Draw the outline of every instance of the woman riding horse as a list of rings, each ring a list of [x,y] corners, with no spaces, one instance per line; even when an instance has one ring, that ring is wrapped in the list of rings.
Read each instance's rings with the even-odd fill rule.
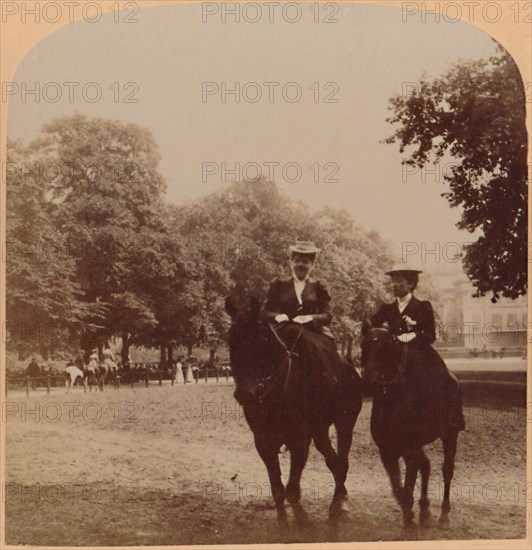
[[[465,429],[459,383],[431,345],[435,340],[435,322],[431,302],[417,300],[412,294],[417,286],[419,271],[401,265],[387,272],[391,278],[396,301],[383,305],[371,318],[372,328],[365,323],[362,347],[362,366],[367,388],[371,388],[374,397],[371,418],[371,433],[391,482],[394,494],[403,510],[403,522],[406,529],[415,528],[413,508],[415,487],[418,471],[421,475],[420,521],[426,524],[429,518],[428,484],[430,473],[430,462],[422,447],[438,439],[442,441],[444,456],[443,468],[444,490],[440,520],[441,525],[447,525],[450,508],[450,489],[454,471],[458,434]],[[406,468],[403,485],[399,464],[400,457],[404,460]]]
[[[306,366],[328,378],[328,387],[339,382],[346,369],[337,352],[333,335],[328,326],[332,320],[330,295],[325,282],[309,277],[313,270],[319,250],[313,243],[300,241],[289,247],[291,277],[284,279],[275,278],[270,284],[266,302],[260,316],[263,322],[274,323],[281,327],[281,332],[285,332],[282,327],[290,321],[299,325],[298,337]],[[324,394],[324,398],[333,398]]]
[[[285,498],[293,505],[296,518],[303,518],[303,511],[297,507],[301,497],[301,476],[307,460],[311,440],[323,456],[334,477],[335,487],[329,515],[334,520],[347,509],[347,490],[345,486],[354,426],[362,405],[361,380],[354,369],[348,369],[337,354],[332,335],[327,326],[331,321],[330,296],[323,282],[309,278],[319,250],[311,243],[300,242],[290,248],[292,278],[274,280],[270,285],[266,305],[261,311],[261,301],[238,283],[225,301],[226,309],[232,321],[228,336],[231,367],[236,384],[235,397],[243,407],[246,420],[254,435],[255,445],[268,471],[272,495],[276,504],[279,522],[286,523]],[[283,444],[290,453],[290,475],[285,488],[281,478],[281,470],[278,455]],[[336,451],[331,444],[329,430],[330,425],[335,425],[337,436]]]
[[[434,313],[430,302],[418,300],[413,294],[418,285],[419,275],[422,271],[411,268],[403,264],[399,264],[385,274],[391,277],[393,290],[396,300],[388,304],[383,304],[371,318],[371,326],[376,327],[381,327],[386,324],[390,332],[402,343],[401,358],[399,365],[399,374],[403,381],[407,378],[416,378],[420,381],[430,385],[439,384],[449,391],[449,399],[448,410],[455,412],[454,419],[457,429],[464,429],[464,421],[461,412],[461,398],[456,380],[447,368],[444,361],[432,346],[436,337]],[[423,365],[422,372],[412,372],[407,366],[414,363]]]

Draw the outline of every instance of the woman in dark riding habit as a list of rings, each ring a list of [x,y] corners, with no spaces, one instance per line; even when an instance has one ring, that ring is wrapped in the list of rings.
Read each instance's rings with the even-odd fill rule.
[[[270,284],[266,302],[261,313],[262,321],[276,325],[290,321],[299,325],[301,332],[299,337],[306,365],[315,368],[334,383],[339,381],[343,371],[343,365],[335,347],[334,337],[328,326],[332,319],[330,294],[324,282],[310,276],[313,270],[319,250],[313,243],[300,241],[289,247],[291,276],[287,278],[276,278]]]
[[[413,294],[418,284],[419,275],[421,271],[399,264],[385,274],[391,276],[393,291],[396,298],[392,303],[382,305],[379,309],[371,318],[371,325],[375,327],[381,327],[386,324],[390,332],[403,344],[402,357],[399,368],[408,378],[413,376],[422,382],[430,381],[430,384],[421,384],[424,386],[438,384],[447,389],[450,403],[456,405],[456,411],[461,410],[461,397],[457,381],[447,368],[444,361],[432,346],[436,337],[434,312],[430,302],[418,300]],[[424,366],[419,372],[409,372],[407,366],[412,355],[416,355],[422,360],[413,362]],[[456,423],[458,428],[463,430],[463,417],[457,413]]]
[[[413,296],[413,291],[417,288],[419,271],[403,265],[399,265],[384,274],[391,276],[393,290],[396,300],[389,304],[383,304],[377,312],[371,318],[372,325],[378,327],[387,322],[390,331],[403,343],[409,343],[409,347],[414,347],[427,350],[435,340],[435,322],[433,310],[430,301],[421,301]]]

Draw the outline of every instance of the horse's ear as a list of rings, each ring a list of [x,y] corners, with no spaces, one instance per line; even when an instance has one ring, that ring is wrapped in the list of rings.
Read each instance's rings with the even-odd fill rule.
[[[250,313],[253,318],[258,316],[261,309],[261,301],[256,296],[252,295],[251,295],[249,300],[250,302]]]
[[[370,320],[367,316],[364,316],[364,318],[362,322],[362,335],[365,336],[366,336],[369,330],[373,328],[373,326]]]
[[[233,306],[232,300],[230,295],[228,295],[225,299],[225,310],[230,317],[233,318],[235,313],[234,304]]]

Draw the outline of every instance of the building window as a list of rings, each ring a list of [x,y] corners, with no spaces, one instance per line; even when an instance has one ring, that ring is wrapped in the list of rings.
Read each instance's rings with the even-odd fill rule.
[[[519,327],[519,324],[517,318],[517,314],[513,313],[509,313],[508,315],[507,326],[508,328],[515,329]]]
[[[527,317],[527,313],[524,313],[522,317],[522,324],[526,329],[528,320]]]

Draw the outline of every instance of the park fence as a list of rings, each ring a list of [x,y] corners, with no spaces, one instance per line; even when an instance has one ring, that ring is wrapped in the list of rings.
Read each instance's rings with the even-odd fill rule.
[[[157,386],[162,386],[164,381],[170,381],[172,387],[176,382],[176,377],[171,373],[161,370],[154,372],[138,372],[134,370],[123,371],[114,376],[107,376],[105,383],[106,386],[112,386],[116,391],[122,386],[127,386],[133,388],[137,385],[149,387],[151,382],[158,382]],[[14,377],[6,376],[6,397],[9,391],[17,390],[15,391],[25,390],[26,396],[29,397],[32,391],[36,391],[39,389],[46,388],[46,394],[50,395],[52,388],[67,387],[67,376],[64,374],[48,374],[42,376],[32,377],[28,376],[18,377]],[[192,380],[188,381],[188,376],[184,375],[184,385],[193,383],[198,384],[202,377],[207,384],[210,378],[214,378],[217,383],[222,378],[229,382],[230,372],[227,370],[222,371],[218,367],[213,377],[209,377],[207,372],[192,369]],[[87,387],[87,380],[84,380],[82,384],[78,383],[79,377],[75,385],[80,386]],[[99,384],[96,380],[95,388],[98,388]]]

